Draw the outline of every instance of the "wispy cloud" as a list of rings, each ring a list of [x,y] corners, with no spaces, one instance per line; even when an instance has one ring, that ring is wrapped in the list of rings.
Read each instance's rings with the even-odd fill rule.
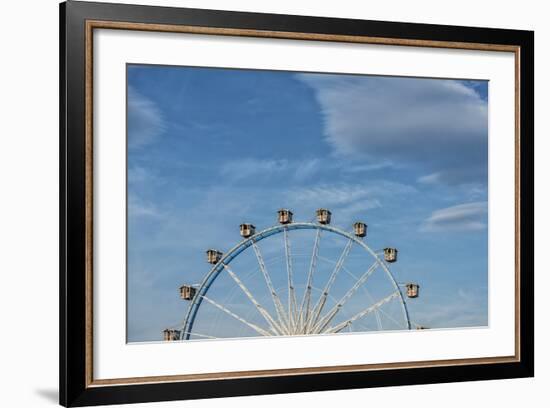
[[[487,202],[474,202],[454,206],[434,211],[422,224],[421,230],[426,231],[458,231],[481,230],[486,228],[487,210]]]
[[[277,176],[285,175],[287,181],[301,182],[305,182],[322,173],[327,174],[327,172],[338,172],[350,174],[357,174],[377,171],[391,168],[395,169],[403,166],[386,160],[382,161],[371,160],[367,161],[346,160],[333,158],[331,160],[316,158],[311,158],[298,160],[276,159],[242,158],[242,159],[226,161],[220,168],[220,175],[226,177],[232,181],[237,181],[249,179],[266,178]]]
[[[345,166],[342,166],[342,171],[348,173],[357,173],[368,172],[385,169],[399,167],[395,163],[388,161],[382,161],[378,162],[374,162],[361,164],[349,164]]]
[[[393,200],[397,196],[417,193],[414,187],[399,183],[384,181],[379,181],[375,182],[371,182],[367,185],[359,184],[348,184],[344,183],[334,184],[322,184],[310,187],[290,188],[287,193],[289,205],[294,208],[304,208],[312,214],[315,208],[329,208],[337,218],[339,224],[348,224],[364,216],[366,211],[376,208],[382,208],[384,201],[390,194]]]
[[[370,197],[383,197],[389,194],[393,197],[400,194],[408,194],[417,192],[415,188],[408,185],[395,182],[385,181],[372,182],[367,185],[357,184],[347,184],[343,183],[330,185],[328,184],[289,190],[289,194],[293,197],[293,201],[300,203],[321,203],[324,205],[335,205],[346,204]]]
[[[422,184],[432,185],[441,184],[451,185],[466,184],[470,184],[473,182],[479,182],[486,179],[487,173],[487,166],[480,163],[471,163],[465,162],[465,166],[450,167],[437,172],[432,173],[419,177],[417,181]]]
[[[309,203],[323,207],[334,207],[351,204],[361,200],[365,201],[364,206],[372,208],[380,205],[379,201],[375,200],[370,204],[367,203],[367,198],[373,195],[370,190],[363,186],[355,185],[321,185],[315,187],[295,189],[289,192],[293,202],[303,205]]]
[[[134,195],[128,195],[128,217],[159,217],[161,214],[157,207],[153,203],[147,202],[141,199]]]
[[[320,159],[311,159],[302,161],[295,166],[293,177],[297,181],[304,181],[308,179],[317,173],[324,165]]]
[[[158,175],[155,171],[147,167],[137,165],[128,168],[127,177],[129,186],[140,189],[146,188],[150,188],[154,186],[162,185],[166,183],[166,180]]]
[[[155,103],[140,93],[131,86],[128,86],[128,140],[128,146],[133,149],[149,145],[157,140],[158,137],[165,131],[166,127],[165,121],[161,111]]]
[[[441,295],[424,290],[422,296],[428,297],[437,300],[438,307],[432,307],[428,301],[423,305],[414,305],[414,315],[415,323],[432,328],[480,327],[488,325],[487,302],[487,291],[486,287],[481,287],[467,290],[461,288],[446,295],[444,301],[437,298]]]
[[[326,166],[320,159],[309,159],[297,161],[293,161],[285,159],[269,159],[243,158],[243,159],[227,161],[222,166],[220,170],[221,175],[228,178],[232,181],[236,181],[254,178],[267,178],[284,174],[288,176],[286,180],[293,180],[299,182],[305,181]]]
[[[435,184],[441,181],[441,173],[437,172],[436,173],[432,173],[424,176],[419,177],[417,181],[422,184]]]
[[[325,139],[333,148],[336,154],[351,157],[364,156],[370,158],[383,157],[390,160],[420,164],[439,172],[439,180],[455,184],[484,177],[486,173],[487,133],[487,102],[480,97],[477,92],[460,81],[433,79],[399,78],[298,74],[298,78],[314,90],[324,118]]]
[[[278,160],[274,159],[267,159],[263,160],[254,158],[243,158],[243,159],[228,161],[220,168],[221,175],[229,178],[234,181],[262,175],[271,175],[282,172],[287,170],[289,165],[288,161],[285,159]]]

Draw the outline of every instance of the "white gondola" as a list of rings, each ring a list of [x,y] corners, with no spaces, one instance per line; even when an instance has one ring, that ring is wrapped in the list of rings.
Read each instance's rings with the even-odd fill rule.
[[[278,222],[281,224],[287,224],[292,223],[292,220],[293,214],[290,210],[286,209],[282,209],[278,210]]]
[[[419,285],[415,283],[407,283],[406,285],[407,293],[407,297],[412,298],[417,298],[419,294]]]
[[[316,212],[317,222],[321,224],[326,225],[330,224],[331,218],[331,212],[327,209],[320,208],[322,209],[317,209]]]
[[[164,341],[175,341],[180,340],[181,336],[181,331],[173,329],[166,329],[164,330],[163,331],[163,337]]]
[[[367,226],[365,223],[361,222],[357,222],[353,224],[354,234],[358,237],[365,237],[367,234]]]
[[[397,261],[397,256],[398,250],[395,248],[385,248],[384,251],[384,258],[386,262],[392,263]]]
[[[221,259],[223,255],[223,253],[219,251],[213,249],[209,249],[206,251],[207,257],[207,262],[211,264],[217,264]]]
[[[244,223],[240,225],[240,235],[244,238],[248,238],[253,235],[255,234],[255,226],[251,224],[245,223]]]
[[[196,288],[192,286],[188,285],[184,285],[180,287],[180,295],[183,300],[193,300],[194,297],[196,292]]]

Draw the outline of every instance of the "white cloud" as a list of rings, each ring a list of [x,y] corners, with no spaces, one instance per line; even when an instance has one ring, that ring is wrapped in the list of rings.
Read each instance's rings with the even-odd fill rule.
[[[337,155],[375,159],[380,157],[397,162],[420,163],[442,173],[440,177],[443,182],[455,183],[485,175],[487,144],[487,103],[472,89],[461,82],[452,80],[329,75],[300,74],[296,76],[313,89],[324,116],[325,137]],[[451,171],[451,176],[445,177],[446,171]],[[465,166],[470,170],[461,171]]]
[[[450,207],[437,210],[432,213],[424,222],[420,229],[424,231],[456,231],[479,230],[486,228],[487,210],[487,202],[476,202],[457,205]]]
[[[166,125],[162,113],[155,103],[137,91],[132,87],[128,85],[128,144],[129,148],[137,148],[145,146],[155,142],[160,135],[165,131]]]

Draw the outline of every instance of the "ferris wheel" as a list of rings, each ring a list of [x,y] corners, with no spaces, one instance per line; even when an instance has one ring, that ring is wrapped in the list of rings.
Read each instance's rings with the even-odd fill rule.
[[[405,330],[424,328],[411,323],[405,298],[417,298],[420,286],[416,283],[399,283],[388,267],[397,261],[398,249],[389,247],[374,251],[366,242],[367,224],[357,221],[349,232],[330,225],[332,214],[328,209],[318,209],[313,220],[306,222],[293,222],[293,212],[282,208],[277,214],[278,224],[258,232],[253,224],[240,224],[241,241],[226,253],[213,249],[206,250],[206,260],[212,266],[200,284],[185,284],[180,287],[180,297],[190,303],[183,324],[178,327],[165,329],[163,334],[166,341],[255,336],[283,336],[333,334],[346,331],[361,332],[376,330]]]

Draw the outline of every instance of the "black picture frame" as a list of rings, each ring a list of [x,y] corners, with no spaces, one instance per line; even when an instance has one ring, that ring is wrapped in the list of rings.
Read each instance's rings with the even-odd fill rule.
[[[527,377],[534,376],[534,32],[528,31],[328,18],[130,5],[68,1],[60,5],[60,288],[60,405],[71,406],[113,404],[313,391]],[[518,129],[521,135],[521,144],[517,151],[516,164],[519,168],[519,189],[517,193],[521,206],[517,244],[522,249],[516,262],[518,267],[519,357],[517,361],[486,364],[462,364],[361,371],[334,372],[245,378],[95,386],[89,383],[87,371],[87,308],[90,302],[85,270],[87,249],[86,218],[87,193],[86,188],[86,22],[91,20],[252,30],[379,38],[514,46],[519,48],[519,118]]]

